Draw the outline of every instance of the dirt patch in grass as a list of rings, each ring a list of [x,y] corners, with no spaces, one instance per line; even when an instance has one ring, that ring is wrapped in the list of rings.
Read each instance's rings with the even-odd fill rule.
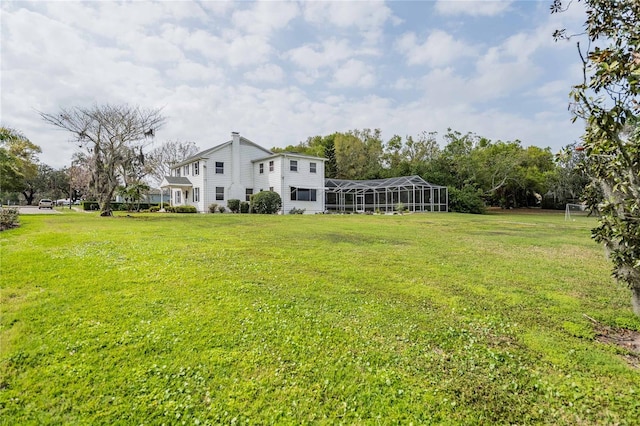
[[[623,356],[630,365],[635,368],[640,368],[640,332],[638,331],[624,328],[615,328],[601,324],[592,318],[588,317],[594,324],[596,335],[595,339],[602,343],[611,344],[621,348],[627,351]]]

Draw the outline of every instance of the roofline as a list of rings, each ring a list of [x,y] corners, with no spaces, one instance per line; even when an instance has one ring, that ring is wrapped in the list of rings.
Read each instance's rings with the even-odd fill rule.
[[[322,157],[312,156],[304,154],[295,153],[289,152],[278,152],[268,156],[253,160],[252,159],[252,163],[264,161],[273,158],[280,157],[294,157],[308,159],[312,159],[324,162],[328,160]]]
[[[226,146],[231,145],[233,141],[231,140],[220,144],[206,150],[200,152],[196,154],[170,166],[171,169],[180,167],[198,160],[208,159],[211,154],[220,149]],[[240,135],[240,142],[252,145],[268,154],[272,154],[272,151],[269,150],[246,138]]]

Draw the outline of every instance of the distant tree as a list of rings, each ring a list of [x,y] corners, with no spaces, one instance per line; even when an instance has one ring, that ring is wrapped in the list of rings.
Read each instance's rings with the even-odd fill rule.
[[[577,203],[582,199],[585,188],[589,183],[589,178],[583,167],[585,159],[584,152],[576,149],[578,146],[576,142],[565,146],[557,153],[554,160],[556,165],[552,172],[547,175],[547,185],[548,191],[545,195],[545,206],[555,208],[563,208],[568,203]]]
[[[0,127],[0,191],[5,192],[22,192],[29,187],[29,181],[34,180],[38,173],[38,165],[37,154],[41,153],[41,148],[33,143],[20,132],[16,130],[6,127]],[[30,205],[34,199],[32,197],[26,201]]]
[[[111,200],[118,186],[128,178],[127,172],[132,164],[143,160],[140,154],[157,130],[163,125],[165,120],[158,109],[143,109],[126,105],[98,105],[88,108],[76,107],[69,109],[63,109],[57,114],[40,113],[43,120],[52,125],[68,131],[72,134],[79,146],[86,149],[91,166],[92,176],[91,186],[98,200],[102,216],[112,216]]]
[[[46,178],[46,188],[45,192],[49,194],[52,199],[64,199],[69,198],[70,184],[68,168],[63,168],[61,169],[51,169]]]
[[[381,133],[379,129],[366,129],[362,130],[353,130],[346,133],[335,133],[334,146],[336,162],[336,177],[343,179],[373,179],[382,177],[382,162],[383,144],[381,138]]]
[[[441,151],[437,141],[437,132],[423,132],[416,137],[406,136],[404,142],[400,136],[395,135],[384,144],[383,162],[385,166],[385,176],[390,177],[417,175],[423,176],[427,174],[431,171],[433,163],[440,155]]]
[[[195,142],[174,140],[176,141],[168,141],[150,151],[146,157],[146,163],[149,168],[149,174],[156,184],[160,184],[165,177],[170,175],[171,166],[199,153],[199,149]]]
[[[592,180],[585,200],[592,209],[598,209],[601,215],[599,226],[592,231],[593,238],[605,246],[613,265],[613,277],[628,285],[632,292],[632,304],[635,313],[640,317],[640,126],[637,121],[640,114],[640,0],[585,0],[586,18],[582,34],[587,38],[586,45],[577,44],[580,58],[582,62],[583,78],[572,90],[571,99],[574,119],[581,118],[586,122],[586,130],[582,138],[583,148],[587,158],[587,170]],[[571,2],[559,0],[554,0],[551,7],[551,13],[562,12]],[[570,39],[574,37],[564,29],[559,29],[553,34],[556,39]],[[593,196],[599,192],[605,196],[603,200]]]
[[[138,211],[140,210],[140,202],[143,196],[148,193],[150,189],[149,185],[143,182],[140,181],[136,182],[131,182],[126,186],[122,186],[118,187],[117,192],[124,200],[127,205],[129,211],[135,210]]]
[[[36,194],[46,194],[51,197],[53,196],[51,188],[52,175],[54,171],[50,166],[39,163],[37,165],[36,173],[32,175],[28,178],[23,180],[23,185],[21,191],[20,190],[28,205],[32,205],[33,201],[36,197]]]
[[[444,136],[445,145],[441,153],[438,158],[434,160],[432,174],[440,177],[439,181],[434,179],[433,182],[441,185],[452,186],[458,189],[471,185],[475,185],[478,167],[471,156],[472,152],[481,142],[482,138],[471,132],[464,134],[458,131],[449,128]]]

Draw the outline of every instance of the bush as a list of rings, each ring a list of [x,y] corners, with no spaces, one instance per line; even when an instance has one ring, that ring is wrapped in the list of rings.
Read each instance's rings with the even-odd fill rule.
[[[465,213],[482,214],[486,212],[485,204],[480,191],[471,186],[466,186],[461,190],[451,187],[448,188],[449,198],[449,205],[450,211],[455,212]]]
[[[81,208],[86,211],[94,211],[99,210],[99,203],[94,201],[82,201],[81,204]]]
[[[195,206],[170,206],[165,208],[166,212],[173,213],[197,213],[197,210]]]
[[[187,205],[185,206],[176,206],[175,208],[175,212],[178,213],[197,213],[197,210],[195,206]]]
[[[248,202],[242,201],[240,204],[240,213],[248,213],[249,211],[250,205]]]
[[[407,208],[405,204],[401,202],[398,202],[395,207],[395,210],[401,214],[403,214],[406,210],[407,212]]]
[[[225,206],[221,205],[219,206],[218,207],[218,211],[221,213],[225,213],[226,209]]]
[[[258,193],[251,196],[251,208],[252,212],[260,214],[273,214],[278,212],[281,207],[282,203],[280,195],[275,192],[269,191],[263,191]]]
[[[209,205],[208,208],[209,213],[214,213],[216,212],[218,208],[218,204],[217,203],[213,203]]]
[[[160,207],[158,206],[153,206],[149,208],[149,212],[158,212],[160,209]]]
[[[0,208],[0,231],[12,228],[19,227],[19,214],[18,209],[14,208]]]
[[[240,210],[240,200],[238,199],[231,199],[227,201],[227,206],[229,210],[233,213],[238,213]]]
[[[289,212],[289,214],[304,214],[304,213],[306,209],[298,209],[294,207]]]

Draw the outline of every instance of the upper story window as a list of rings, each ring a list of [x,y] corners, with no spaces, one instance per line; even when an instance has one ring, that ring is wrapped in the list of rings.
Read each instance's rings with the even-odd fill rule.
[[[272,172],[274,171],[274,161],[272,160],[270,161],[269,162],[269,171]]]
[[[174,170],[174,176],[179,177],[181,176],[180,169],[181,168],[177,168],[175,169]]]
[[[194,161],[193,166],[192,174],[195,176],[199,175],[199,162],[195,162]]]
[[[189,165],[184,165],[183,168],[183,172],[184,176],[190,175],[189,174]]]
[[[290,171],[298,171],[298,164],[297,160],[290,160]]]
[[[264,173],[264,163],[259,163],[259,173],[262,174]]]
[[[224,162],[215,162],[215,173],[218,174],[224,174]]]
[[[310,173],[316,173],[317,169],[316,164],[315,162],[311,162],[310,165]]]

